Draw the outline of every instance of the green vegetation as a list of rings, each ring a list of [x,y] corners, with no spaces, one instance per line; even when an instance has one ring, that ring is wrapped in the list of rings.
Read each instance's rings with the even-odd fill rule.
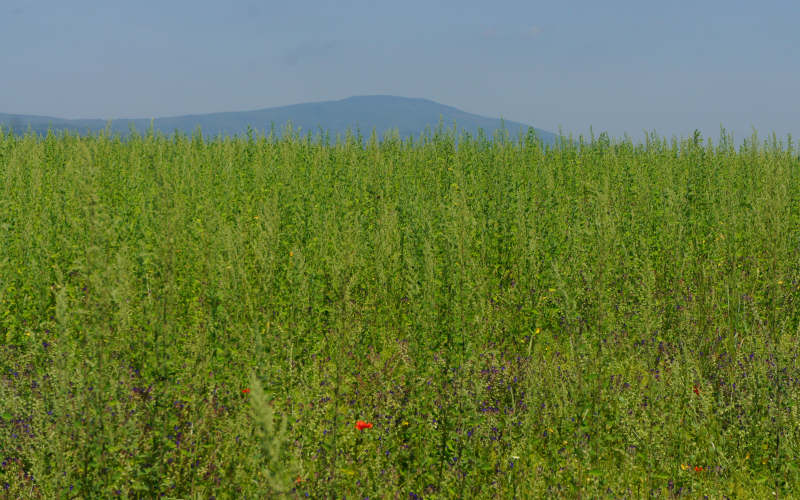
[[[800,327],[800,164],[793,142],[748,140],[738,149],[724,132],[720,141],[647,138],[642,144],[601,138],[542,145],[535,137],[456,140],[440,130],[413,143],[392,139],[330,143],[293,136],[209,140],[195,136],[16,136],[0,134],[0,498],[305,498],[401,498],[672,497],[750,498],[799,497],[800,369],[797,362]]]

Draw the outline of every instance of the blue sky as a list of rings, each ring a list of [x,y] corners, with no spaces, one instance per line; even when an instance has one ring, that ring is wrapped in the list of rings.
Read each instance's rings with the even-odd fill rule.
[[[0,4],[0,112],[50,115],[69,118],[149,117],[250,109],[368,94],[386,94],[427,98],[471,112],[523,122],[548,130],[583,133],[590,129],[641,138],[644,130],[688,136],[696,127],[716,138],[721,123],[740,138],[752,131],[800,134],[800,2],[787,0],[758,2],[729,0],[651,2],[622,0],[557,2],[417,1],[392,2],[344,1],[162,1],[110,2],[79,0],[3,0]]]

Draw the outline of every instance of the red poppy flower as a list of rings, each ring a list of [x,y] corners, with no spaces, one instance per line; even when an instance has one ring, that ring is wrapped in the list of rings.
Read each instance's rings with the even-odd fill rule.
[[[250,389],[249,388],[246,388],[242,389],[242,394],[246,394],[245,395],[250,393]]]
[[[695,466],[694,468],[695,472],[701,472],[703,471],[703,467],[701,466]]]
[[[696,385],[694,386],[693,387],[693,392],[697,395],[701,394],[700,393],[699,387]]]
[[[355,428],[360,431],[362,431],[365,429],[369,429],[373,427],[373,424],[360,420],[358,420],[355,425]]]
[[[299,485],[300,484],[301,484],[303,480],[302,479],[299,475],[294,482]]]

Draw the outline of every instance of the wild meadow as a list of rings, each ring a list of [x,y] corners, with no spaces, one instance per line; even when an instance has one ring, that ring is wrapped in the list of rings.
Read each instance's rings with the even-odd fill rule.
[[[581,138],[544,145],[534,137],[470,137],[439,129],[414,140],[293,135],[222,138],[151,133],[132,136],[0,135],[0,498],[351,498],[800,498],[800,158],[791,138],[734,142],[732,137],[667,139],[649,133],[642,141]]]

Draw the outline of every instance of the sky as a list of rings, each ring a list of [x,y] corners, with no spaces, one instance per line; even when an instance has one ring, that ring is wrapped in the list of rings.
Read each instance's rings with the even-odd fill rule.
[[[718,138],[721,124],[739,140],[757,130],[762,137],[772,133],[800,137],[800,8],[798,0],[580,1],[357,1],[139,0],[135,2],[72,0],[1,0],[0,11],[0,113],[36,114],[68,118],[143,118],[253,109],[307,102],[341,99],[354,95],[383,94],[425,98],[485,116],[500,117],[557,132],[587,134],[590,130],[641,139],[646,131],[687,137],[696,129]]]

